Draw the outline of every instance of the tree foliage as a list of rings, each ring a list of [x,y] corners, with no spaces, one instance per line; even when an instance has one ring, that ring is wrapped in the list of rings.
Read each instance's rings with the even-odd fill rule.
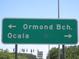
[[[56,48],[52,48],[49,52],[47,58],[47,59],[51,58],[49,59],[58,59],[58,49]]]
[[[15,53],[10,53],[7,49],[5,50],[1,50],[0,53],[0,59],[15,59]],[[36,56],[31,54],[22,53],[18,53],[18,59],[36,59]]]
[[[1,52],[0,50],[0,59],[10,59],[9,55],[8,54],[8,53],[2,50]]]
[[[72,46],[68,47],[65,47],[65,51],[64,49],[65,53],[65,59],[79,59],[79,46]],[[47,59],[54,59],[58,59],[58,48],[52,48],[49,52],[47,56]],[[62,56],[62,49],[60,49],[61,53],[60,57],[63,57]],[[50,57],[51,58],[49,58],[49,57]],[[61,58],[61,59],[62,59],[63,58]]]

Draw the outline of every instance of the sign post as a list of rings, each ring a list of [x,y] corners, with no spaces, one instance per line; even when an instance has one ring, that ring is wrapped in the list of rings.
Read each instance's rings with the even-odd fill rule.
[[[16,18],[6,18],[3,20],[3,24],[2,29],[3,29],[2,34],[2,39],[3,43],[7,43],[16,44],[20,43],[33,44],[76,44],[77,42],[77,21],[74,19],[22,19],[18,18],[20,19]]]
[[[18,50],[17,46],[19,45],[15,44],[15,59],[18,59],[18,55],[17,50]]]

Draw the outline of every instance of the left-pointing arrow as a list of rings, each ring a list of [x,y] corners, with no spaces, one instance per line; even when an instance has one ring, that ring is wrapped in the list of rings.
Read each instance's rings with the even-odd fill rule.
[[[11,29],[16,28],[16,26],[11,24],[7,26],[9,27],[7,28]]]

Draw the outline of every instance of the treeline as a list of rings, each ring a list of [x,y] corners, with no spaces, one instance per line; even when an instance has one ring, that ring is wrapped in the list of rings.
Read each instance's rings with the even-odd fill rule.
[[[79,59],[79,46],[74,46],[66,47],[66,45],[64,49],[65,59]],[[47,56],[47,59],[58,59],[59,48],[58,50],[58,48],[52,48],[49,52]],[[60,49],[60,59],[62,59],[62,49]]]
[[[68,47],[66,45],[64,49],[65,59],[79,59],[79,46],[72,46]],[[0,49],[0,59],[15,59],[15,53],[10,53],[7,48],[6,50]],[[46,59],[58,59],[58,57],[59,49],[57,48],[52,48],[49,52]],[[23,53],[18,53],[18,59],[37,59],[35,55]],[[60,59],[62,59],[62,49],[60,49]]]
[[[11,53],[7,51],[9,50],[4,50],[0,49],[0,59],[15,59],[15,53]],[[36,59],[36,56],[31,54],[22,53],[18,53],[18,59]]]

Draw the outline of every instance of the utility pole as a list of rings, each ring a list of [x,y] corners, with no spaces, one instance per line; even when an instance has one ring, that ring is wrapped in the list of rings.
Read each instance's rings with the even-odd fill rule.
[[[17,46],[19,45],[15,44],[15,59],[18,59],[17,50],[18,50]]]
[[[58,4],[57,2],[58,6],[58,20],[60,17],[60,0],[58,0]],[[59,52],[58,53],[58,59],[60,59],[60,45],[58,45]]]
[[[64,50],[65,46],[63,44],[62,47],[62,59],[65,59],[65,48]],[[60,17],[60,0],[58,0],[58,20]],[[58,46],[59,50],[58,59],[61,59],[60,54],[61,56],[60,46],[61,45]]]
[[[58,20],[60,17],[60,0],[58,0]]]

